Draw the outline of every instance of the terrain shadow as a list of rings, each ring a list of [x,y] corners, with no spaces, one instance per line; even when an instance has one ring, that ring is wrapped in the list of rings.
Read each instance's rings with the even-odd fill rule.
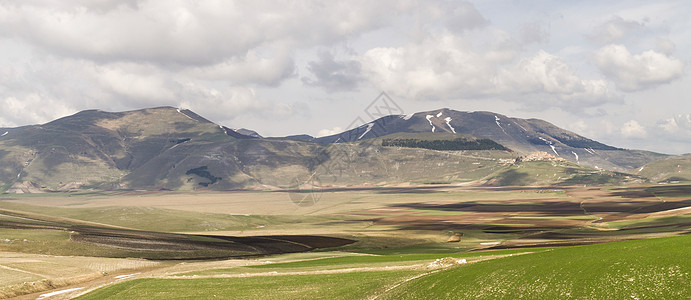
[[[72,221],[62,218],[58,219],[32,214],[26,214],[0,210],[0,215],[4,218],[0,224],[0,228],[27,230],[40,230],[61,231],[69,233],[69,244],[79,251],[87,251],[91,256],[112,257],[127,257],[160,260],[190,260],[234,258],[309,251],[320,248],[327,248],[344,246],[356,242],[353,240],[334,237],[305,235],[245,236],[240,237],[232,236],[199,235],[146,231],[116,227],[89,225],[76,220]],[[63,255],[82,255],[71,250]],[[86,249],[77,245],[86,245]]]

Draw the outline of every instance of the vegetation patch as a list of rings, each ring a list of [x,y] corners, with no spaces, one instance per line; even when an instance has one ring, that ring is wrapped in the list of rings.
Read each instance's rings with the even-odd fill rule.
[[[683,235],[674,237],[620,242],[583,246],[556,248],[550,251],[514,256],[464,265],[409,281],[394,289],[382,298],[386,299],[499,299],[527,298],[532,299],[557,299],[566,298],[589,299],[680,299],[691,293],[691,251],[691,236]]]
[[[184,174],[189,175],[193,174],[203,178],[205,178],[209,180],[209,182],[199,182],[198,184],[202,186],[207,187],[223,179],[220,177],[213,176],[208,170],[208,166],[200,166],[202,167],[194,168],[189,170]]]
[[[458,138],[459,139],[447,140],[432,140],[410,139],[382,139],[382,146],[387,147],[396,147],[421,148],[435,150],[508,150],[507,148],[489,139],[477,139],[473,140]]]

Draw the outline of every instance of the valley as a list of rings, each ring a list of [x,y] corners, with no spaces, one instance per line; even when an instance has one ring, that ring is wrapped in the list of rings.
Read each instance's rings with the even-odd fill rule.
[[[344,298],[398,297],[405,290],[456,270],[472,269],[496,261],[534,259],[576,247],[614,247],[625,241],[638,240],[642,243],[672,239],[670,243],[688,243],[691,230],[691,185],[647,185],[624,187],[482,187],[445,184],[422,184],[395,188],[347,188],[321,191],[317,202],[309,206],[296,205],[286,191],[107,192],[2,195],[0,199],[0,231],[2,293],[5,297],[25,294],[32,299],[51,291],[66,291],[49,299],[71,298],[104,287],[86,295],[86,299],[142,297],[165,298],[171,292],[184,294],[199,290],[241,298],[268,297],[273,294],[299,298],[321,295],[340,295]],[[646,268],[669,268],[675,275],[662,283],[671,295],[685,291],[679,280],[688,282],[689,254],[683,251],[661,264],[652,261]],[[244,286],[240,291],[214,287],[221,283]],[[95,266],[88,261],[99,256],[110,266]],[[49,265],[64,270],[78,268],[73,272],[54,272]],[[24,274],[20,283],[15,274]],[[382,281],[362,281],[377,277]],[[486,295],[499,295],[489,290]]]
[[[615,298],[676,298],[689,293],[689,245],[691,234],[691,165],[687,155],[671,155],[612,147],[564,130],[542,120],[511,118],[489,112],[462,112],[446,109],[400,116],[386,116],[330,137],[264,137],[251,130],[222,127],[188,110],[162,107],[124,112],[84,111],[46,124],[7,129],[0,143],[0,298],[57,299],[284,298],[384,299],[417,298],[432,294],[436,298],[466,298],[473,294],[484,299],[540,294],[555,298],[601,298],[602,294],[591,286],[606,286]]]

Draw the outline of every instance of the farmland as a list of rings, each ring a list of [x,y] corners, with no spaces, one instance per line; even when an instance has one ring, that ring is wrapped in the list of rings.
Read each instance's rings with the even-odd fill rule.
[[[433,295],[438,298],[460,298],[475,292],[484,298],[546,295],[552,297],[598,298],[597,291],[586,286],[604,286],[621,296],[674,298],[688,292],[689,269],[687,252],[691,227],[691,186],[681,184],[616,187],[481,187],[446,184],[422,184],[417,186],[348,188],[321,191],[314,206],[295,205],[288,192],[267,191],[201,192],[111,192],[8,195],[0,196],[0,274],[2,297],[25,295],[31,299],[54,291],[53,299],[83,295],[84,299],[161,298],[179,297],[276,298],[296,299],[327,295],[331,298],[394,298]],[[637,286],[641,289],[620,288],[615,284]]]

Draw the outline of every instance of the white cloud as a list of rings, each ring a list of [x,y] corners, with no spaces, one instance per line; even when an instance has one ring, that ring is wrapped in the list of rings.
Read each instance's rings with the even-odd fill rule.
[[[333,127],[335,128],[327,129],[322,129],[317,133],[317,137],[329,136],[332,135],[341,133],[345,130],[340,127]]]
[[[665,133],[674,135],[675,134],[680,134],[684,136],[691,136],[691,114],[678,114],[667,119],[662,120],[657,123],[657,126],[665,132]]]
[[[43,123],[47,121],[52,120],[71,114],[74,110],[64,102],[36,93],[31,93],[22,98],[9,97],[0,99],[0,108],[3,112],[4,120],[0,119],[4,123],[3,126],[13,126],[25,124],[34,124]]]
[[[556,100],[560,100],[563,105],[574,105],[591,106],[601,104],[610,97],[606,83],[602,80],[588,80],[582,79],[560,58],[541,50],[532,57],[522,59],[515,65],[501,70],[499,74],[500,89],[507,94],[517,92],[525,94],[537,94],[544,93],[554,96]],[[569,101],[576,101],[574,104]]]
[[[108,4],[87,2],[66,4],[62,2],[31,2],[3,3],[2,16],[9,16],[0,21],[0,34],[24,40],[53,52],[102,61],[146,61],[164,64],[212,65],[221,63],[232,57],[243,57],[249,50],[278,41],[295,44],[311,45],[331,42],[381,26],[387,19],[387,11],[393,14],[402,6],[393,1],[363,2],[333,2],[328,5],[318,1],[290,2],[254,1],[164,1],[142,0],[132,4]]]
[[[644,52],[640,54],[631,54],[625,46],[621,45],[608,45],[595,52],[595,62],[602,73],[610,79],[613,80],[618,88],[624,91],[631,92],[647,89],[671,82],[683,76],[684,72],[684,63],[676,58],[650,50]]]
[[[446,99],[496,96],[513,99],[528,95],[533,97],[521,97],[525,104],[534,103],[559,107],[577,108],[600,105],[612,98],[604,80],[589,80],[580,78],[565,62],[558,57],[541,50],[531,57],[525,57],[514,63],[508,63],[517,57],[517,46],[511,51],[506,52],[506,44],[498,44],[483,52],[476,51],[474,46],[462,37],[447,34],[430,37],[422,43],[395,48],[375,48],[368,51],[361,58],[364,74],[381,89],[400,96],[418,99]],[[497,59],[499,51],[504,51],[504,57]]]
[[[365,75],[381,89],[396,94],[418,99],[433,98],[446,98],[484,94],[492,87],[491,77],[494,72],[493,67],[480,53],[475,52],[466,40],[450,34],[445,34],[437,36],[431,36],[421,43],[394,48],[374,48],[367,51],[360,59]]]
[[[103,66],[95,66],[95,70],[94,79],[105,89],[119,96],[140,102],[150,102],[157,103],[173,101],[176,97],[171,88],[171,83],[157,70],[148,66],[144,66],[133,64],[110,64]]]
[[[647,132],[645,128],[636,121],[635,120],[631,120],[627,122],[626,122],[621,129],[621,133],[624,137],[629,138],[643,138],[647,137]]]
[[[177,92],[180,97],[179,107],[189,109],[212,120],[229,120],[234,117],[254,111],[269,110],[269,106],[258,98],[255,90],[251,88],[241,87],[229,87],[222,89],[209,88],[207,86],[191,81],[180,83],[180,90]]]
[[[230,81],[236,84],[243,84],[253,83],[271,86],[275,86],[296,73],[295,62],[287,49],[280,47],[270,47],[272,53],[269,55],[262,55],[260,50],[251,49],[243,57],[233,57],[222,62],[216,64],[205,66],[193,67],[189,69],[188,75],[206,79]]]

